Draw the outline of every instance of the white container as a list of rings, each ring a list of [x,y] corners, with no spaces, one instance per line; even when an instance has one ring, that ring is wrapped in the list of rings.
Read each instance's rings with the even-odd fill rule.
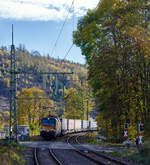
[[[70,132],[74,132],[74,120],[72,119],[68,119],[67,126],[68,131]]]
[[[81,131],[81,120],[75,120],[75,131],[77,132]]]

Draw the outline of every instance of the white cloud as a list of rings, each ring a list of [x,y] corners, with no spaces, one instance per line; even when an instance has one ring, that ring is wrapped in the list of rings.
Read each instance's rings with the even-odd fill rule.
[[[42,20],[46,21],[51,20],[64,20],[67,14],[69,6],[70,8],[72,1],[73,0],[0,0],[0,18],[8,19],[25,20]],[[91,9],[95,8],[99,1],[100,0],[74,0],[74,7],[76,16],[80,16],[84,15],[87,9]],[[71,12],[70,15],[71,17]]]

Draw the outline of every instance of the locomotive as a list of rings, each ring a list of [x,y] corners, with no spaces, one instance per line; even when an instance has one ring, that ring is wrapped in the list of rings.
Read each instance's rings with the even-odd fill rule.
[[[40,124],[40,136],[44,138],[51,137],[55,137],[60,135],[61,133],[61,123],[60,119],[53,116],[47,116],[49,117],[42,118]]]
[[[56,137],[62,135],[64,135],[69,133],[73,133],[87,131],[97,130],[97,122],[95,121],[80,120],[68,119],[59,119],[58,117],[52,116],[47,116],[49,117],[42,118],[40,122],[40,136],[44,138],[49,138]]]

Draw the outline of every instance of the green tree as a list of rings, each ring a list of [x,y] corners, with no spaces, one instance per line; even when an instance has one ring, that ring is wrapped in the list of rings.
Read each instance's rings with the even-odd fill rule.
[[[53,101],[51,100],[44,100],[46,99],[43,99],[47,97],[44,92],[43,90],[36,88],[31,88],[27,89],[25,88],[20,92],[18,94],[18,99],[17,103],[18,107],[17,111],[18,113],[18,124],[23,125],[29,125],[30,129],[34,129],[34,133],[38,133],[39,126],[39,122],[41,118],[48,115],[50,111],[49,109],[52,107],[53,107]]]
[[[83,107],[82,101],[82,97],[79,95],[77,90],[73,88],[71,88],[66,92],[64,100],[65,102],[65,107],[64,118],[75,119],[80,119],[82,118],[83,110],[82,105]]]
[[[0,130],[3,122],[3,116],[4,115],[0,114]]]
[[[5,77],[4,82],[5,87],[9,88],[10,86],[10,81],[7,77],[6,79]]]
[[[149,44],[150,35],[147,18],[149,3],[145,0],[132,0],[128,1],[114,0],[102,0],[97,8],[93,10],[89,10],[85,16],[79,20],[77,29],[73,34],[75,44],[81,48],[82,54],[86,57],[86,61],[88,65],[88,76],[89,82],[92,87],[98,106],[99,114],[97,118],[99,124],[104,131],[106,136],[116,137],[121,138],[123,130],[123,125],[125,122],[129,122],[133,129],[139,122],[147,123],[150,117],[149,109],[150,109],[149,103],[150,97],[149,98],[150,85],[149,81],[150,75],[150,42]]]

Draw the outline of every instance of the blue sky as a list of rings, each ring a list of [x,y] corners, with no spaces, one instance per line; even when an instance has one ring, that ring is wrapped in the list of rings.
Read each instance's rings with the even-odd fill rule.
[[[0,46],[5,46],[9,47],[11,44],[11,25],[14,24],[15,44],[17,46],[20,44],[24,44],[27,50],[31,51],[38,50],[41,54],[41,55],[49,53],[51,55],[52,50],[63,23],[67,15],[68,15],[68,19],[65,25],[61,35],[55,48],[52,57],[59,58],[63,59],[67,51],[72,43],[72,34],[73,28],[76,29],[77,22],[79,18],[83,16],[86,12],[88,8],[92,9],[96,7],[98,0],[40,0],[0,0]],[[68,60],[85,64],[84,56],[81,55],[81,50],[74,45],[70,52],[66,58]],[[74,27],[73,24],[73,14],[72,10],[68,13],[70,6],[74,6]]]

